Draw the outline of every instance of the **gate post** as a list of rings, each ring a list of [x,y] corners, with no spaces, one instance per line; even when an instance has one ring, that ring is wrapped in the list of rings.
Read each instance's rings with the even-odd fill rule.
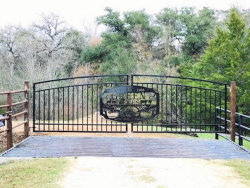
[[[7,113],[8,118],[7,123],[7,149],[11,149],[9,148],[13,147],[12,129],[12,94],[10,91],[7,95],[8,113],[7,111],[8,115]]]
[[[230,136],[232,141],[235,142],[235,121],[236,117],[235,119],[236,105],[236,83],[237,82],[233,81],[231,83],[231,106],[230,121]]]
[[[24,120],[27,122],[24,124],[24,136],[26,139],[29,135],[29,81],[25,81],[25,88],[27,91],[25,93],[25,98],[27,101],[25,104],[25,108],[26,112],[24,116]]]

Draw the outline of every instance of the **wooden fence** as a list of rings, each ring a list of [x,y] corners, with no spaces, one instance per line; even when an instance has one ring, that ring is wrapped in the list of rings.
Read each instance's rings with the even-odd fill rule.
[[[0,105],[0,109],[3,108],[5,109],[5,112],[3,117],[0,117],[0,122],[6,122],[5,128],[4,130],[0,130],[0,133],[6,132],[7,134],[7,149],[11,149],[9,148],[13,147],[13,137],[12,130],[22,125],[24,125],[24,136],[25,138],[29,136],[29,82],[27,81],[25,81],[25,89],[21,90],[10,91],[4,92],[0,92],[0,95],[5,95],[7,100],[6,99],[6,104]],[[13,102],[13,95],[17,94],[18,93],[23,93],[24,95],[24,100],[22,101]],[[12,126],[12,119],[15,118],[19,117],[22,116],[24,117],[24,121],[21,122],[14,126]],[[13,111],[13,107],[18,105],[24,105],[21,112],[15,113]]]

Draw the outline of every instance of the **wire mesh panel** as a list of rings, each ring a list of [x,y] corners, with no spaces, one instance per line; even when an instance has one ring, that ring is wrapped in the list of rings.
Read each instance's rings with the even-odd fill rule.
[[[222,108],[226,109],[227,97],[227,90],[226,85],[222,83],[195,79],[166,76],[148,75],[132,75],[132,85],[147,87],[152,88],[160,95],[159,107],[160,107],[158,116],[148,121],[138,122],[132,124],[132,132],[173,132],[171,133],[186,132],[225,132],[226,128],[226,122],[221,120],[217,122],[215,112],[216,107]],[[223,113],[221,109],[219,113]],[[224,114],[226,120],[226,113],[224,113]]]
[[[47,81],[43,82],[35,83],[33,90],[34,94],[33,103],[33,127],[35,133],[37,131],[42,132],[127,132],[127,123],[123,123],[107,120],[102,116],[100,116],[100,95],[105,89],[128,84],[128,75],[106,75],[104,76],[93,76],[79,77]]]

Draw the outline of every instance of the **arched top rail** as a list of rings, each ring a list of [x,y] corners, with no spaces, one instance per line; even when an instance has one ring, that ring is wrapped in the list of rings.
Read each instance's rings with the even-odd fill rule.
[[[222,85],[226,86],[227,84],[222,82],[207,80],[194,78],[186,77],[171,76],[167,75],[162,75],[144,74],[133,74],[131,75],[132,81],[134,77],[150,77],[167,78],[171,78],[184,80],[188,80],[204,82],[216,84]],[[71,80],[82,79],[95,78],[112,77],[126,77],[128,79],[130,75],[124,74],[113,74],[109,75],[92,75],[86,76],[70,77],[57,79],[47,80],[33,83],[36,85],[36,84],[40,84],[52,82],[62,81]]]
[[[186,80],[198,81],[212,83],[222,85],[228,85],[225,83],[220,82],[216,81],[213,81],[201,79],[186,77],[171,76],[165,75],[158,75],[146,74],[148,75],[144,74],[146,75],[142,74],[132,74],[131,76],[133,77],[131,78],[136,77],[152,77],[167,78],[172,78]]]
[[[71,80],[80,79],[91,78],[95,78],[110,77],[114,77],[112,76],[121,77],[127,77],[130,75],[122,74],[115,74],[111,75],[93,75],[85,76],[71,77],[65,78],[55,79],[43,81],[33,83],[36,84],[40,84],[52,82],[62,81]]]

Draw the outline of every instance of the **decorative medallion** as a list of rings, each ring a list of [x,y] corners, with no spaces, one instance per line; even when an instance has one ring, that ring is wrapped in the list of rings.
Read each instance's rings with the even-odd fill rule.
[[[153,118],[159,114],[159,93],[155,91],[151,88],[148,88],[140,86],[131,86],[125,85],[127,86],[122,86],[105,89],[103,93],[100,96],[100,114],[107,119],[113,120],[121,122],[136,122],[148,120]]]

